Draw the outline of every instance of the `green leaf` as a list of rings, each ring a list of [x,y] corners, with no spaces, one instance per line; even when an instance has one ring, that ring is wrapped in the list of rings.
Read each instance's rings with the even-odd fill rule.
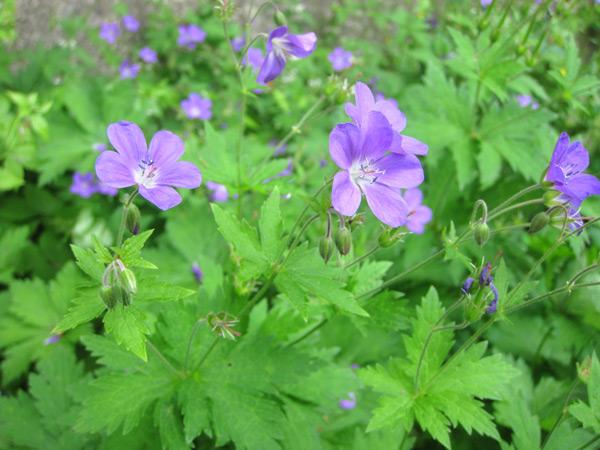
[[[458,249],[458,243],[457,245],[458,238],[453,221],[451,221],[449,231],[445,227],[442,232],[442,236],[444,241],[445,251],[444,260],[450,260],[457,259],[461,261],[465,266],[469,270],[471,270],[470,259]]]
[[[110,252],[98,239],[94,234],[91,237],[97,257],[98,261],[107,264],[112,262],[113,260],[112,256]]]
[[[95,253],[91,250],[82,248],[72,244],[71,247],[72,251],[76,258],[76,263],[81,269],[96,281],[101,282],[105,271],[105,266],[102,262],[98,261]]]
[[[186,442],[190,443],[203,432],[210,431],[210,405],[207,400],[207,395],[204,387],[193,379],[187,378],[183,383],[179,391],[178,401],[182,411]]]
[[[587,382],[589,406],[580,400],[573,405],[569,406],[569,412],[578,420],[582,423],[585,428],[592,428],[596,433],[600,433],[600,363],[595,353],[593,353],[589,378]]]
[[[259,223],[261,238],[262,249],[267,260],[272,264],[278,264],[277,258],[280,250],[283,244],[281,237],[283,225],[280,209],[280,200],[279,189],[276,185],[272,192],[263,205],[261,209],[261,214]]]
[[[447,448],[451,449],[450,440],[450,422],[434,405],[427,397],[421,397],[414,405],[414,414],[421,427],[431,435],[435,439]]]
[[[145,335],[150,333],[144,321],[145,317],[141,310],[133,305],[124,308],[121,304],[117,304],[116,309],[108,310],[103,319],[107,333],[112,333],[119,344],[124,343],[125,347],[144,360],[147,361],[146,348],[146,339]]]
[[[147,239],[150,237],[154,230],[148,230],[137,235],[128,238],[122,245],[120,249],[114,248],[113,249],[119,256],[124,265],[128,267],[148,267],[148,265],[144,266],[145,265],[140,266],[141,262],[139,256],[144,245]],[[152,266],[149,268],[156,268],[152,263],[146,263]]]
[[[306,310],[302,305],[308,301],[308,293],[312,294],[337,306],[343,311],[364,316],[368,316],[367,312],[359,306],[350,292],[342,289],[344,283],[338,280],[343,274],[341,269],[326,265],[316,249],[308,249],[308,244],[306,243],[296,249],[275,280],[275,284],[287,295],[298,308],[306,320]]]
[[[237,166],[233,154],[226,141],[222,133],[217,133],[209,122],[205,120],[204,125],[206,136],[206,143],[201,150],[201,156],[205,162],[202,172],[204,178],[211,181],[229,186],[237,186]]]
[[[170,301],[185,298],[196,293],[197,291],[177,286],[172,285],[168,283],[157,280],[157,277],[150,277],[146,278],[138,279],[138,291],[134,299],[137,301]]]
[[[163,449],[176,450],[189,450],[189,447],[184,438],[182,420],[181,416],[177,408],[169,401],[162,400],[156,403],[154,414],[154,423],[159,428],[161,439]]]
[[[107,308],[98,294],[94,296],[79,297],[72,300],[72,305],[61,321],[56,325],[52,331],[54,333],[71,329],[83,323],[89,322],[100,315]]]
[[[261,252],[261,248],[256,234],[256,230],[248,225],[245,221],[240,223],[235,216],[225,211],[215,203],[211,203],[211,207],[220,231],[227,241],[232,243],[236,252],[241,256],[253,262],[260,262],[265,263]]]

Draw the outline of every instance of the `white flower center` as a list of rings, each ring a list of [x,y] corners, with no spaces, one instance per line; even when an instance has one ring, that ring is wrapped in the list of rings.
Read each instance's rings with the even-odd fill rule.
[[[580,171],[576,170],[577,164],[572,163],[568,162],[564,166],[560,166],[563,173],[565,177],[565,180],[568,181],[572,176],[577,175]]]
[[[360,187],[362,185],[375,183],[380,176],[385,174],[385,170],[379,170],[376,166],[376,161],[365,158],[361,162],[361,160],[354,161],[349,170],[350,177],[355,184]]]
[[[284,57],[289,56],[290,49],[289,42],[285,37],[280,37],[282,38],[274,38],[271,40],[273,47],[273,49],[276,55]]]
[[[142,160],[139,165],[139,168],[136,168],[133,173],[135,181],[138,185],[142,185],[149,189],[154,188],[157,184],[156,182],[158,178],[158,168],[154,165],[154,161],[149,159],[147,160]]]
[[[190,110],[190,116],[197,118],[199,118],[201,110],[197,107],[192,107]]]

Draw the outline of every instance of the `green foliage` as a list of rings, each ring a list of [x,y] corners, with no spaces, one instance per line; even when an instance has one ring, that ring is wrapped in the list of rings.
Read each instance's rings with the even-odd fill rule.
[[[596,434],[600,434],[600,364],[596,355],[592,357],[591,367],[589,371],[589,379],[587,383],[588,391],[588,399],[589,405],[587,405],[581,400],[569,407],[569,411],[576,419],[582,423],[585,428],[592,428]]]

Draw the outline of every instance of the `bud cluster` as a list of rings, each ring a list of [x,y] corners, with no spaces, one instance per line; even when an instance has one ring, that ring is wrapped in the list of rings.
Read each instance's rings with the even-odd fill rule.
[[[102,286],[99,291],[100,297],[109,309],[114,309],[118,303],[124,306],[128,306],[132,303],[132,298],[137,292],[137,285],[134,273],[129,269],[125,267],[121,260],[117,259],[108,265],[104,273]]]

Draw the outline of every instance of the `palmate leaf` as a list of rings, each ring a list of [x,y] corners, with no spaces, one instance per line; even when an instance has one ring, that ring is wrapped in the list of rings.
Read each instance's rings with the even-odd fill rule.
[[[452,347],[452,330],[446,330],[435,333],[428,339],[430,331],[444,312],[433,286],[417,309],[416,318],[412,320],[413,336],[405,336],[406,359],[392,358],[387,370],[381,366],[359,370],[359,377],[376,391],[383,393],[379,400],[381,406],[373,411],[374,415],[367,430],[388,429],[401,425],[409,432],[416,418],[420,426],[446,447],[450,449],[450,427],[460,425],[470,434],[473,430],[496,439],[500,438],[490,414],[485,411],[482,399],[500,399],[500,388],[519,372],[499,355],[484,357],[486,343],[475,344],[456,357],[452,364],[440,370]],[[422,358],[422,362],[418,386],[418,393],[414,391],[417,365]],[[430,341],[426,352],[422,355],[424,343]]]
[[[569,407],[569,412],[578,420],[582,423],[585,428],[592,428],[595,432],[600,434],[600,363],[596,355],[594,353],[592,360],[590,371],[590,374],[587,385],[588,389],[588,397],[589,405],[587,405],[581,400]]]
[[[344,283],[336,279],[342,276],[341,269],[326,265],[320,256],[316,248],[308,249],[308,244],[306,243],[296,249],[285,266],[279,273],[274,282],[277,286],[294,304],[305,319],[307,318],[307,311],[305,305],[308,300],[308,293],[312,294],[337,306],[343,311],[364,316],[368,316],[367,312],[355,301],[351,293],[343,289]]]
[[[112,333],[119,344],[123,343],[125,347],[144,360],[147,360],[146,349],[146,339],[145,335],[150,332],[144,322],[145,317],[141,310],[132,304],[124,308],[119,302],[113,310],[109,309],[105,315],[103,320],[107,332]]]

